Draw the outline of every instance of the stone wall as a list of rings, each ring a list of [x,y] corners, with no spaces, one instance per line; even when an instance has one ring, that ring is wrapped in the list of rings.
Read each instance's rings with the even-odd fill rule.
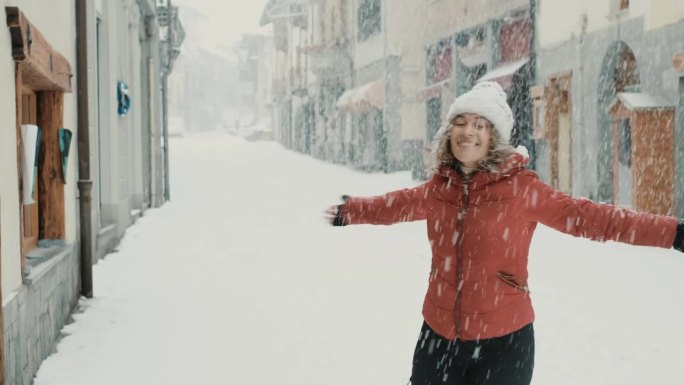
[[[18,291],[7,295],[3,304],[5,365],[5,385],[30,385],[40,365],[45,358],[54,352],[62,327],[68,322],[71,313],[78,301],[80,284],[78,247],[71,245],[63,248],[50,258],[31,268],[29,274],[23,278],[23,284]]]

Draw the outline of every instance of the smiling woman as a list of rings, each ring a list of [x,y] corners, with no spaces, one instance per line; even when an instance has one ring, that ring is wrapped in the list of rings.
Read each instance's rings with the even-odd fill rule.
[[[533,171],[527,170],[528,158],[525,148],[513,149],[508,143],[514,120],[505,93],[497,83],[483,81],[455,100],[448,111],[445,123],[437,133],[434,145],[432,179],[418,186],[371,197],[344,197],[344,203],[326,211],[331,224],[338,226],[357,224],[388,224],[425,220],[432,253],[432,263],[422,313],[424,321],[414,352],[410,384],[415,385],[439,384],[464,385],[497,384],[530,385],[534,366],[535,345],[533,323],[535,319],[528,284],[528,254],[533,235],[538,223],[571,235],[601,241],[611,240],[636,245],[673,248],[684,252],[684,221],[672,217],[649,214],[575,198],[554,189],[542,182]]]
[[[476,114],[468,113],[456,115],[449,125],[451,140],[451,149],[454,157],[460,161],[463,167],[473,171],[477,168],[478,162],[486,157],[489,150],[491,134],[493,126],[488,120]]]
[[[512,150],[508,143],[513,125],[513,117],[512,112],[506,101],[506,94],[497,83],[485,81],[477,84],[472,90],[456,99],[451,106],[447,114],[446,124],[437,133],[432,155],[431,170],[432,174],[445,164],[456,162],[466,170],[480,169],[495,172],[498,166],[511,156]]]

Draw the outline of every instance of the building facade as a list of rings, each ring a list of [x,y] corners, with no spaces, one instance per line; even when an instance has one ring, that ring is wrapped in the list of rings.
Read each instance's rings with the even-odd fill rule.
[[[264,8],[260,22],[261,26],[273,24],[273,49],[271,57],[272,63],[272,118],[274,129],[274,137],[286,147],[300,152],[311,153],[314,128],[314,115],[313,100],[309,90],[313,88],[315,79],[302,48],[311,45],[314,38],[309,31],[313,11],[309,1],[295,1],[269,0]]]
[[[607,202],[649,211],[684,215],[683,108],[684,93],[682,68],[675,59],[684,49],[684,4],[675,0],[611,0],[573,3],[551,0],[539,1],[537,25],[538,73],[532,92],[535,105],[535,137],[539,148],[538,171],[545,180],[564,191],[598,201]],[[647,139],[641,133],[656,125],[659,131]],[[644,140],[651,140],[652,148],[648,154],[641,154]],[[647,201],[663,201],[658,204],[645,203],[641,197],[647,191],[651,196]],[[662,184],[648,181],[647,174],[663,180]],[[661,118],[672,112],[673,119]]]
[[[274,126],[286,134],[284,143],[294,140],[294,148],[317,157],[372,171],[414,170],[414,178],[423,179],[427,152],[452,100],[482,80],[496,81],[505,89],[516,120],[510,144],[526,146],[531,157],[530,165],[547,182],[564,192],[647,211],[684,215],[684,151],[682,77],[684,64],[682,3],[675,0],[611,0],[569,3],[554,0],[460,1],[430,1],[399,5],[387,0],[332,0],[288,2],[271,0],[264,11],[267,22],[274,22],[275,63],[287,63],[274,82],[273,102],[281,108]],[[658,156],[648,154],[634,141],[649,129],[641,127],[660,127]],[[292,74],[311,73],[303,87],[292,87]],[[304,106],[306,119],[296,119],[293,110]],[[297,60],[283,60],[278,50]],[[659,175],[655,182],[644,175]],[[663,126],[655,120],[670,122]]]
[[[0,191],[0,249],[2,309],[2,368],[0,382],[6,384],[30,384],[42,360],[53,352],[60,332],[81,296],[92,297],[92,264],[114,248],[130,225],[148,208],[161,206],[165,200],[164,181],[168,175],[163,166],[163,92],[160,86],[164,69],[162,38],[159,33],[158,4],[150,0],[111,2],[96,0],[76,0],[48,3],[32,0],[7,1],[4,8],[7,24],[0,34],[1,82],[13,86],[0,89],[5,129],[0,130],[0,177],[3,181]]]
[[[320,158],[348,164],[356,168],[373,171],[414,170],[415,177],[424,177],[425,157],[429,145],[454,97],[470,88],[479,79],[499,80],[512,96],[510,101],[521,121],[528,122],[531,109],[528,94],[532,67],[529,60],[532,23],[528,0],[474,2],[462,1],[457,3],[438,1],[397,4],[381,0],[337,0],[289,2],[273,0],[265,8],[262,23],[274,23],[275,51],[296,52],[299,59],[291,62],[294,73],[312,72],[305,90],[287,89],[287,82],[274,81],[274,100],[287,112],[297,94],[306,95],[304,120],[283,113],[276,125],[302,139],[295,148]],[[515,128],[522,133],[514,135],[516,141],[531,146],[528,124]]]
[[[273,42],[271,36],[256,34],[243,34],[237,48],[239,81],[239,111],[241,131],[249,138],[267,139],[272,137],[271,122],[271,87],[272,77],[270,56]]]
[[[512,140],[513,145],[526,145],[534,159],[534,146],[531,141],[530,106],[528,91],[534,68],[531,59],[533,53],[531,49],[533,19],[529,0],[511,0],[507,1],[486,1],[480,2],[468,1],[446,2],[442,1],[428,2],[423,5],[425,18],[430,21],[430,28],[415,26],[416,30],[422,32],[422,50],[418,66],[421,70],[420,83],[411,90],[417,102],[417,124],[424,128],[419,139],[423,144],[422,154],[417,154],[417,163],[422,165],[413,170],[424,171],[425,157],[430,144],[441,125],[454,98],[470,89],[479,81],[489,80],[498,82],[508,94],[508,101],[512,108],[516,119]],[[417,177],[425,177],[425,174],[413,173]]]

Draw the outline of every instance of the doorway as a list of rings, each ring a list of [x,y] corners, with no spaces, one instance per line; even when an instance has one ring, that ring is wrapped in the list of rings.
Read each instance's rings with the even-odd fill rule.
[[[625,207],[632,207],[633,203],[633,193],[632,150],[631,130],[630,119],[623,119],[617,122],[617,145],[618,149],[617,154],[618,158],[617,167],[617,186],[618,196],[615,203]]]
[[[598,109],[596,126],[598,130],[597,143],[597,182],[596,201],[616,203],[619,198],[614,196],[613,186],[612,151],[612,119],[607,111],[618,92],[638,92],[640,87],[640,77],[636,58],[630,47],[624,41],[616,41],[608,49],[604,57],[597,85],[597,101]]]

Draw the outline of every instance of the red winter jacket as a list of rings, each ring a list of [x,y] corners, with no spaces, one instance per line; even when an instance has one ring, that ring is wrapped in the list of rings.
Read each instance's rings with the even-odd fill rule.
[[[427,220],[427,232],[432,251],[431,273],[423,307],[424,320],[440,335],[449,339],[477,340],[502,336],[517,330],[535,319],[527,285],[527,261],[530,242],[538,222],[571,235],[601,241],[611,240],[626,243],[667,248],[672,247],[678,221],[674,218],[641,213],[610,205],[594,203],[586,199],[577,199],[557,191],[540,181],[535,173],[526,169],[527,159],[515,153],[500,169],[499,173],[478,172],[466,180],[456,170],[444,167],[427,182],[414,188],[395,191],[381,196],[348,198],[340,212],[345,224],[390,224],[409,221]]]

